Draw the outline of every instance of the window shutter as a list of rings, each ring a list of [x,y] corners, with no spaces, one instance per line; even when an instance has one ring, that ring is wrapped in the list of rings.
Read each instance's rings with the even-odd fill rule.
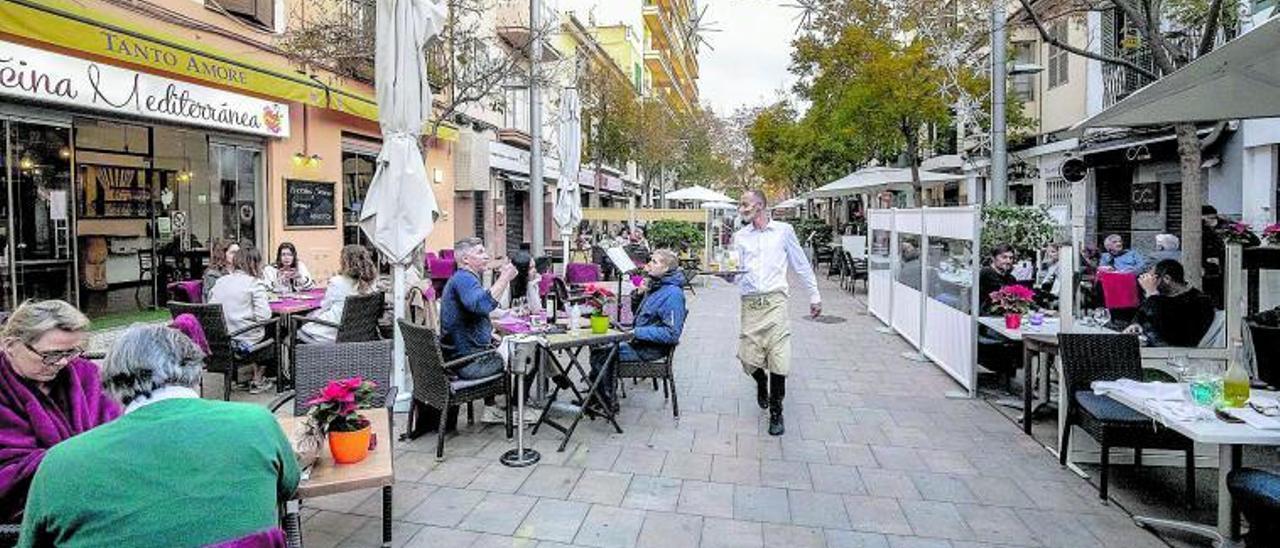
[[[275,15],[275,0],[206,0],[205,6],[218,11],[224,10],[229,13],[258,23],[264,26],[274,29]]]
[[[269,28],[275,29],[275,4],[276,0],[254,0],[256,6],[254,18],[256,21]]]

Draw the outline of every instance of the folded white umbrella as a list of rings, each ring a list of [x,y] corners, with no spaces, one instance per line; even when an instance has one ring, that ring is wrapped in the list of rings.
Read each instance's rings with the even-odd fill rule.
[[[393,264],[394,315],[397,320],[404,315],[404,270],[417,248],[423,245],[439,212],[436,200],[427,178],[424,156],[419,144],[422,129],[431,114],[432,102],[427,76],[427,64],[424,48],[428,40],[440,32],[444,24],[445,6],[437,0],[378,0],[376,17],[375,82],[383,144],[377,159],[377,167],[360,214],[360,226],[384,257]],[[406,395],[403,340],[397,327],[395,331],[395,385]]]
[[[570,255],[570,240],[583,216],[581,206],[578,176],[581,152],[581,108],[577,90],[573,88],[566,88],[563,92],[560,105],[559,144],[560,177],[556,202],[553,214],[560,231],[564,245],[564,263],[567,267]]]

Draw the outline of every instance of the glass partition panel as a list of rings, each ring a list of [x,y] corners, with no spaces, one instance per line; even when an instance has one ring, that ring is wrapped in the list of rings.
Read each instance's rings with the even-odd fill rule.
[[[915,234],[899,233],[898,238],[898,244],[899,264],[896,276],[897,282],[917,290],[921,290],[921,267],[920,236]]]
[[[891,231],[883,229],[877,229],[872,231],[870,246],[868,266],[868,270],[888,270],[890,267]]]
[[[928,297],[968,314],[971,308],[972,282],[972,263],[973,241],[947,238],[931,238],[927,261]]]

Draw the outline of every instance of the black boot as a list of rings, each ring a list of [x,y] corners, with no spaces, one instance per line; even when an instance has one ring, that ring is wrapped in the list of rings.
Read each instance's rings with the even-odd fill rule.
[[[751,375],[755,380],[757,387],[757,400],[758,406],[762,409],[767,409],[769,406],[769,399],[768,376],[762,369],[755,369]]]
[[[785,386],[786,376],[777,374],[769,374],[770,384],[770,394],[769,403],[770,419],[768,433],[773,436],[781,436],[785,431],[783,416],[783,400],[785,396]]]

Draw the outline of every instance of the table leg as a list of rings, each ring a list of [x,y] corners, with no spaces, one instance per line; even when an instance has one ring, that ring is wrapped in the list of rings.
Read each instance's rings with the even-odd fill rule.
[[[384,486],[383,491],[382,524],[382,547],[389,548],[392,544],[392,527],[393,505],[393,486]]]
[[[1032,361],[1034,352],[1030,346],[1024,340],[1022,357],[1023,363],[1023,410],[1022,421],[1024,434],[1031,435],[1032,411]]]
[[[295,499],[285,502],[285,511],[283,527],[285,533],[287,545],[291,548],[302,548],[303,544],[301,529],[300,510],[300,501]]]
[[[1237,540],[1240,535],[1240,518],[1239,513],[1235,511],[1234,503],[1227,487],[1227,479],[1230,472],[1240,467],[1242,454],[1240,445],[1219,445],[1218,501],[1217,520],[1219,534],[1226,539]]]

